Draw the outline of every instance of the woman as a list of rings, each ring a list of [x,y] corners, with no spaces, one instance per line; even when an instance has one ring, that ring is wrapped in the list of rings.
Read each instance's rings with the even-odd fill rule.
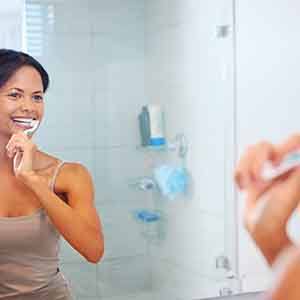
[[[25,133],[33,129],[32,120],[40,124],[43,118],[44,110],[44,95],[48,87],[49,79],[47,72],[34,58],[24,53],[0,48],[0,202],[0,299],[73,299],[67,282],[59,269],[58,246],[60,235],[89,262],[97,264],[103,255],[104,247],[101,224],[94,205],[94,190],[91,177],[87,169],[79,163],[63,162],[58,158],[40,151],[31,139],[32,133]]]
[[[287,173],[272,181],[267,182],[262,179],[261,173],[263,165],[266,161],[272,161],[275,166],[279,164],[283,157],[289,153],[296,150],[300,150],[300,135],[293,135],[280,145],[273,145],[268,142],[262,142],[249,147],[242,156],[237,166],[235,174],[235,180],[239,188],[244,191],[246,203],[244,213],[244,224],[250,235],[275,273],[274,283],[264,299],[281,300],[300,300],[300,287],[299,283],[300,271],[300,247],[292,242],[287,233],[287,224],[293,212],[299,207],[300,201],[300,167],[295,168]]]

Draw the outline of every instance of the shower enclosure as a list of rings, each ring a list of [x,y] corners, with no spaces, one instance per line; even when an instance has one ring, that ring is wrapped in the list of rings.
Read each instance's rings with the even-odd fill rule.
[[[105,255],[101,263],[94,265],[87,262],[63,240],[61,244],[61,263],[62,271],[70,282],[77,299],[137,300],[196,299],[239,292],[239,282],[236,268],[234,191],[232,185],[232,169],[234,157],[234,21],[232,1],[196,0],[25,0],[24,49],[39,60],[49,72],[51,80],[50,88],[46,99],[45,118],[35,140],[41,149],[68,161],[80,161],[91,171],[95,185],[95,203],[103,224],[105,239]],[[165,115],[166,136],[169,146],[158,148],[140,147],[138,116],[142,106],[150,103],[156,103],[163,107]],[[152,178],[154,168],[163,164],[181,166],[188,170],[190,177],[188,192],[171,200],[162,196],[156,185],[144,178]],[[139,210],[155,213],[158,217],[152,220],[136,218]],[[183,146],[187,152],[180,156]]]

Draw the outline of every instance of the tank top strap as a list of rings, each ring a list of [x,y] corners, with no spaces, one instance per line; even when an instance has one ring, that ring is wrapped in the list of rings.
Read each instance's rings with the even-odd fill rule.
[[[55,182],[56,182],[56,178],[61,168],[65,162],[66,161],[60,161],[55,170],[52,178],[50,184],[50,190],[54,192]]]

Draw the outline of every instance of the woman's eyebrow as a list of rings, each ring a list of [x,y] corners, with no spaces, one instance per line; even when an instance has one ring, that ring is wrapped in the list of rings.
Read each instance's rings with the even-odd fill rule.
[[[19,88],[13,87],[8,90],[16,90],[20,92],[24,93],[24,90],[23,90]]]
[[[24,90],[23,90],[19,88],[14,87],[9,89],[10,90],[16,90],[20,92],[24,93]],[[31,94],[42,93],[44,92],[40,90],[39,90],[34,92]]]

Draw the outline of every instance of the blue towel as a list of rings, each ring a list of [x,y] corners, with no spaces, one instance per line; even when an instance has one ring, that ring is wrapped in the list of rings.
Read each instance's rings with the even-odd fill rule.
[[[186,192],[188,187],[189,177],[188,173],[186,169],[182,167],[175,167],[168,165],[163,165],[154,169],[154,177],[160,190],[162,195],[172,200],[178,195]]]

